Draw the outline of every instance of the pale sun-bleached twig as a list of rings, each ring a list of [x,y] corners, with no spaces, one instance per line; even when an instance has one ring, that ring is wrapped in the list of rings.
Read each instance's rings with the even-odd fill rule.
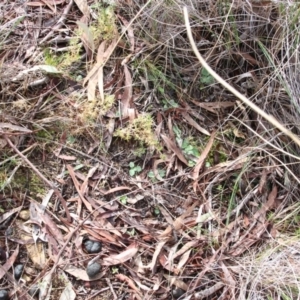
[[[198,50],[192,35],[191,29],[189,21],[187,7],[183,7],[184,14],[185,24],[187,31],[188,37],[192,48],[196,56],[202,65],[209,73],[213,77],[222,85],[257,113],[274,126],[289,137],[300,147],[300,141],[299,137],[294,134],[288,129],[279,122],[272,116],[268,114],[262,110],[256,105],[242,94],[229,84],[212,69],[201,55]]]

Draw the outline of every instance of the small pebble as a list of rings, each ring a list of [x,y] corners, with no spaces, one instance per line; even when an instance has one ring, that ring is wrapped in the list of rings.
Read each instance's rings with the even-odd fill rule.
[[[14,276],[17,281],[21,278],[24,267],[24,265],[23,264],[19,264],[15,266],[14,271]]]
[[[177,299],[181,297],[185,292],[185,291],[179,288],[176,288],[172,290],[172,294],[175,299]]]
[[[92,262],[94,263],[89,263],[86,269],[87,274],[89,278],[95,278],[99,273],[101,269],[101,265],[97,262]]]
[[[7,300],[8,298],[8,292],[5,290],[0,290],[0,300]]]
[[[93,253],[99,253],[101,250],[102,246],[101,242],[98,241],[86,240],[84,243],[86,249],[88,253],[92,254]]]

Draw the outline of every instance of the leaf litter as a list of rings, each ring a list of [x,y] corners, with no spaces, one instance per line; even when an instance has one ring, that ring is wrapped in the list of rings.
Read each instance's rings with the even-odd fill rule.
[[[4,77],[0,74],[1,102],[0,136],[3,166],[0,171],[0,224],[3,234],[0,240],[1,259],[0,286],[17,299],[27,299],[31,287],[38,285],[39,299],[106,299],[110,298],[139,299],[237,299],[245,287],[245,279],[235,271],[242,261],[245,268],[252,268],[244,258],[263,244],[267,245],[278,238],[279,209],[287,208],[292,198],[287,187],[289,183],[282,158],[255,135],[251,136],[246,124],[259,131],[273,131],[255,115],[249,123],[250,113],[212,81],[205,69],[199,70],[191,54],[184,59],[170,43],[170,35],[187,54],[190,50],[186,39],[182,45],[183,36],[172,33],[175,27],[169,27],[172,18],[153,24],[156,17],[169,17],[170,10],[166,9],[166,16],[154,15],[151,20],[147,5],[141,8],[129,1],[122,1],[114,6],[81,0],[58,1],[30,1],[25,4],[12,3],[3,5],[6,14],[0,26],[8,32],[0,40],[1,67],[9,70]],[[228,81],[248,88],[243,91],[248,94],[253,87],[250,78],[258,84],[257,67],[270,65],[267,61],[245,49],[223,50],[215,65],[232,58],[241,59],[246,66],[239,62]],[[70,59],[65,49],[66,38],[79,37],[80,54],[77,60],[66,67],[61,63]],[[99,32],[93,26],[99,16],[110,9],[114,12],[118,29],[105,23]],[[87,240],[100,242],[103,246],[99,254],[89,253],[83,242]],[[60,51],[64,53],[60,60],[47,64],[43,47],[48,48],[54,58]],[[16,285],[13,269],[18,264],[26,265],[21,279]],[[92,279],[85,270],[94,261],[102,268]],[[195,26],[195,35],[214,39],[206,29]],[[24,6],[39,17],[39,21],[27,14],[21,18]],[[159,28],[163,23],[165,27],[155,38],[148,28]],[[33,43],[27,38],[22,46],[21,34],[22,30],[35,39]],[[265,138],[278,143],[285,139],[274,135]],[[130,129],[129,139],[122,139],[121,129],[125,132]],[[193,151],[187,152],[180,140],[185,142]],[[150,119],[152,128],[150,133],[145,130]],[[105,40],[98,32],[112,35]],[[236,3],[231,7],[237,12],[241,7]],[[166,64],[168,55],[176,57]],[[49,27],[45,26],[47,21],[54,23]],[[13,48],[18,43],[19,54]],[[131,173],[130,165],[137,169]],[[209,100],[212,93],[216,98]]]

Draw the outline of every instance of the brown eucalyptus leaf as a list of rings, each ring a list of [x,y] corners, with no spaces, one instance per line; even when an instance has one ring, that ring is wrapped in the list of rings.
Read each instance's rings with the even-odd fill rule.
[[[128,246],[128,247],[126,250],[116,255],[111,255],[103,259],[103,265],[106,266],[121,264],[127,261],[135,256],[138,251],[138,244],[135,242]]]

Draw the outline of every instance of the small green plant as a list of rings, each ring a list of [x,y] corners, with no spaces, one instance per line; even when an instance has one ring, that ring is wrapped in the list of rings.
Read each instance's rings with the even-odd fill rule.
[[[157,206],[155,207],[153,212],[155,216],[159,216],[161,212],[160,211],[159,207]]]
[[[131,230],[127,230],[127,232],[130,236],[134,236],[135,234],[135,229],[134,228]]]
[[[147,175],[148,175],[148,176],[151,180],[152,182],[156,182],[157,180],[155,175],[153,171],[149,171]],[[165,177],[166,171],[162,169],[159,169],[157,170],[160,177],[163,178]]]
[[[214,83],[214,79],[210,73],[204,68],[202,68],[200,78],[200,89],[204,89],[203,88]]]
[[[165,99],[163,100],[162,101],[164,110],[165,109],[175,108],[179,107],[178,103],[176,102],[174,102],[176,101],[172,99],[170,100]]]
[[[111,271],[113,275],[114,274],[118,274],[119,273],[119,269],[116,267],[112,267]]]
[[[184,153],[188,155],[192,155],[196,157],[199,157],[200,155],[198,148],[194,140],[190,137],[184,138],[183,140],[181,130],[176,126],[174,126],[173,129],[174,132],[176,137],[176,140],[179,146],[183,149]]]
[[[136,175],[136,174],[141,172],[142,170],[143,169],[139,166],[136,166],[134,162],[130,162],[129,165],[130,169],[129,172],[130,176],[132,176]]]
[[[125,195],[121,196],[120,195],[119,199],[122,204],[126,205],[127,203],[127,199],[129,198]]]
[[[142,145],[139,146],[132,151],[135,156],[140,157],[141,157],[146,154],[147,149]]]
[[[185,138],[182,143],[181,148],[182,148],[184,153],[188,155],[192,155],[199,158],[200,154],[198,150],[198,146],[197,148],[196,146],[190,138]]]
[[[144,62],[149,73],[148,74],[149,80],[151,80],[159,93],[163,96],[165,96],[165,87],[167,87],[172,90],[176,91],[176,86],[161,69],[161,68],[157,66],[148,60],[145,60]]]
[[[186,156],[187,156],[189,165],[191,167],[195,166],[197,159],[200,156],[199,147],[192,137],[182,138],[182,134],[180,129],[178,126],[174,126],[173,129],[173,130],[175,134],[177,143],[181,148]]]
[[[74,136],[70,135],[67,137],[67,143],[71,145],[72,145],[76,142],[76,138]]]

